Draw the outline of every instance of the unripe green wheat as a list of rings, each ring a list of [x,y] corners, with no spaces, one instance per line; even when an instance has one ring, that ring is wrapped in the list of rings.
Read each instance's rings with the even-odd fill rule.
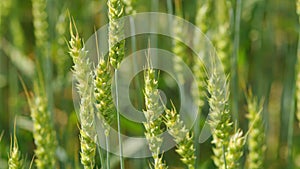
[[[228,147],[226,154],[226,168],[229,169],[238,169],[240,164],[239,165],[239,160],[242,156],[243,155],[243,151],[245,143],[245,137],[243,136],[243,132],[238,130],[235,134],[230,137],[230,139]]]
[[[125,40],[122,40],[122,39],[124,35],[124,22],[120,21],[117,20],[124,16],[124,5],[122,0],[108,0],[107,5],[108,3],[108,8],[109,28],[109,56],[111,65],[116,69],[118,68],[124,56],[124,54]]]
[[[68,57],[66,53],[65,54],[66,48],[66,46],[65,39],[67,27],[68,25],[66,20],[67,14],[66,10],[65,12],[64,10],[60,15],[56,24],[57,39],[56,40],[57,48],[57,52],[55,58],[56,65],[57,69],[58,79],[59,81],[63,81],[64,79],[63,80],[66,70],[66,65],[65,67]]]
[[[136,12],[133,7],[132,4],[132,0],[123,0],[123,2],[125,10],[125,14],[127,15],[131,15],[136,13]]]
[[[47,28],[48,30],[48,25],[47,18],[48,16],[46,12],[46,7],[47,3],[46,0],[32,0],[32,11],[33,17],[34,33],[36,41],[36,45],[39,50],[44,51],[45,51],[46,47],[46,44],[48,40],[48,33]]]
[[[203,0],[205,1],[201,1],[200,5],[199,5],[197,14],[196,19],[196,24],[205,35],[209,29],[212,25],[213,17],[213,13],[214,1],[212,0]]]
[[[77,30],[75,25],[75,35],[73,32],[72,23],[70,23],[70,29],[71,39],[69,42],[69,53],[72,58],[74,63],[73,70],[74,75],[77,81],[76,87],[81,99],[80,100],[80,109],[79,115],[81,126],[80,131],[81,137],[80,135],[81,155],[81,162],[85,169],[90,169],[94,168],[95,164],[96,146],[96,133],[94,127],[94,121],[93,104],[92,106],[93,101],[92,94],[93,90],[92,77],[92,72],[90,68],[90,62],[87,56],[87,51],[86,51],[81,38],[80,38]]]
[[[216,18],[217,16],[217,29],[213,40],[217,51],[218,56],[223,64],[225,74],[229,74],[230,72],[230,67],[231,67],[230,63],[230,59],[232,47],[231,44],[232,44],[231,37],[231,33],[230,29],[231,25],[230,20],[230,1],[228,0],[221,0],[219,1],[218,2],[216,11],[217,13]]]
[[[257,98],[253,97],[251,92],[247,98],[248,109],[249,113],[248,112],[247,117],[249,120],[248,129],[249,127],[248,141],[248,145],[249,153],[247,161],[249,169],[259,169],[263,168],[264,159],[266,147],[265,138],[265,134],[264,130],[263,119],[261,114],[262,110],[262,103],[258,103],[258,102]]]
[[[209,123],[211,127],[212,131],[213,140],[212,142],[214,145],[213,151],[214,153],[213,159],[216,166],[220,168],[224,167],[226,162],[225,159],[225,155],[229,143],[230,135],[232,131],[232,125],[230,112],[228,106],[228,101],[229,93],[227,92],[228,86],[226,82],[222,81],[220,77],[219,78],[217,74],[215,69],[208,81],[208,91],[211,95],[209,99],[210,111],[209,113],[210,119]]]
[[[163,140],[160,135],[164,132],[162,130],[160,127],[162,122],[162,118],[160,114],[163,110],[163,108],[161,104],[160,97],[158,89],[158,81],[157,81],[155,76],[156,76],[155,70],[150,67],[150,62],[149,64],[146,71],[145,69],[144,76],[145,87],[144,89],[145,105],[146,107],[144,111],[143,111],[146,118],[146,122],[143,123],[146,131],[145,136],[148,142],[150,151],[151,151],[153,159],[154,159],[154,163],[153,167],[156,169],[160,169],[167,168],[167,167],[159,156],[160,150]]]
[[[23,162],[21,158],[21,153],[19,149],[17,139],[15,133],[14,134],[14,138],[11,144],[10,151],[10,153],[8,161],[8,168],[11,169],[22,169],[23,167]]]
[[[94,75],[95,73],[94,84],[95,89],[94,92],[95,102],[95,106],[97,109],[97,114],[98,118],[102,120],[104,124],[105,132],[107,134],[109,133],[109,129],[108,125],[115,119],[116,114],[116,110],[114,106],[113,99],[111,93],[111,78],[112,80],[109,63],[103,59],[99,59],[99,61],[98,65],[95,70]]]
[[[39,91],[39,89],[36,89],[35,95],[34,97],[30,102],[31,117],[32,117],[34,129],[33,132],[34,141],[36,146],[35,154],[37,158],[35,162],[38,169],[49,169],[49,168],[53,169],[55,166],[55,159],[56,159],[55,155],[57,144],[56,137],[56,133],[53,126],[51,118],[50,113],[48,110],[47,100],[45,96],[44,92]]]
[[[186,164],[189,169],[194,169],[195,162],[196,158],[194,152],[195,154],[195,150],[193,140],[193,135],[190,134],[188,130],[184,124],[182,120],[180,120],[180,116],[177,113],[174,106],[172,110],[166,110],[166,118],[165,123],[171,136],[173,137],[177,145],[176,151],[181,157],[181,161],[185,164]]]

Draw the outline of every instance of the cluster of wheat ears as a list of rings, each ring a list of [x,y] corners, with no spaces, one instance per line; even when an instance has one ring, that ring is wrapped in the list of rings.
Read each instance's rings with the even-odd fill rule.
[[[197,89],[199,94],[195,99],[200,111],[208,99],[209,111],[209,123],[211,127],[213,151],[212,159],[216,167],[222,169],[236,169],[240,167],[240,158],[245,154],[246,158],[245,168],[258,169],[263,168],[265,151],[267,147],[265,142],[264,121],[262,114],[263,100],[254,96],[250,90],[245,89],[248,111],[248,132],[243,132],[233,120],[230,92],[231,86],[228,81],[232,79],[231,70],[232,65],[231,56],[235,49],[231,46],[232,27],[229,14],[232,7],[228,0],[220,0],[217,5],[214,0],[201,1],[198,9],[196,23],[203,33],[211,37],[219,57],[223,65],[225,73],[229,75],[226,82],[222,80],[214,69],[210,77],[206,77],[205,67],[201,61],[193,61],[187,54],[188,48],[178,40],[173,42],[173,52],[191,67],[197,80]],[[110,124],[115,123],[120,132],[120,113],[111,93],[112,76],[117,73],[121,62],[124,57],[125,40],[119,40],[123,33],[123,24],[116,21],[121,17],[135,13],[130,0],[108,0],[109,38],[109,55],[102,57],[98,56],[98,62],[92,70],[92,64],[87,56],[88,52],[85,47],[84,40],[80,37],[73,18],[69,16],[70,20],[69,29],[71,37],[68,41],[69,53],[74,63],[72,71],[76,81],[76,89],[80,97],[79,113],[80,145],[80,157],[81,163],[85,169],[100,168],[110,168],[110,154],[107,150],[105,157],[101,159],[101,166],[96,166],[97,144],[98,140],[95,127],[96,118],[101,120],[105,131],[106,143],[109,147]],[[182,163],[189,169],[194,169],[196,160],[195,149],[194,132],[188,130],[177,111],[174,105],[170,108],[162,104],[158,89],[159,71],[153,68],[149,60],[144,71],[144,94],[145,106],[143,110],[146,120],[143,124],[145,130],[144,134],[147,139],[152,158],[149,162],[150,168],[160,169],[168,168],[168,163],[164,160],[164,156],[161,152],[161,147],[164,140],[161,135],[166,129],[176,142],[175,150],[178,154]],[[44,83],[47,72],[47,58],[41,58],[47,56],[47,50],[48,28],[46,6],[46,0],[32,0],[36,45],[39,50],[38,65],[42,67],[34,86],[34,94],[26,91],[32,119],[34,125],[33,136],[36,147],[34,160],[32,164],[38,169],[55,168],[56,164],[56,151],[58,144],[51,114],[51,109],[48,104],[47,96],[51,89]],[[16,135],[13,135],[8,163],[9,169],[19,169],[24,167],[21,153],[19,149]],[[175,14],[182,17],[181,0],[175,0]],[[296,92],[297,103],[300,103],[300,74],[298,72]],[[181,25],[175,25],[174,32],[176,36],[185,36]],[[181,69],[180,64],[174,59],[174,68],[180,77]],[[65,32],[66,24],[60,23],[56,30],[62,34]],[[124,169],[124,158],[120,155],[120,168]],[[300,104],[297,104],[297,114],[300,120]],[[300,16],[300,1],[297,1],[297,11]],[[60,39],[59,43],[65,43],[64,39]],[[120,151],[122,154],[122,146],[120,142]],[[243,153],[248,149],[247,154]],[[217,33],[217,37],[212,36]],[[61,65],[65,64],[61,60]]]

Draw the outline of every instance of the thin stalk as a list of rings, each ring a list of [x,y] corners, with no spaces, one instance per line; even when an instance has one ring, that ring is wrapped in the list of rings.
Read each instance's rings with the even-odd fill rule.
[[[101,165],[101,169],[104,164],[103,156],[102,151],[100,146],[97,146],[97,147],[99,154],[100,161]]]
[[[289,114],[288,131],[288,138],[287,142],[288,146],[288,169],[292,169],[293,167],[293,133],[294,129],[293,128],[294,124],[294,120],[295,104],[295,95],[293,95],[293,99],[290,100],[292,100],[290,113]],[[295,93],[295,86],[293,86],[293,93]]]
[[[118,135],[119,144],[120,162],[120,168],[123,169],[124,169],[124,160],[122,156],[123,154],[122,142],[121,137],[121,133],[120,118],[119,106],[118,97],[118,85],[117,81],[118,77],[117,78],[118,69],[115,69],[115,82],[116,98],[116,105],[117,115],[117,119]]]
[[[139,89],[141,89],[140,80],[139,76],[136,76],[134,80],[135,85],[136,89],[138,89],[139,92],[137,92],[138,97],[137,102],[138,105],[137,106],[139,111],[141,109],[143,105],[142,100],[143,100],[143,96],[142,91],[141,93]],[[131,51],[133,54],[136,50],[136,37],[134,36],[130,38],[132,39],[131,43]],[[131,34],[134,34],[135,32],[135,25],[134,20],[131,15],[130,18],[130,28]],[[133,61],[134,65],[133,70],[134,68],[134,72],[137,72],[137,67],[138,63],[137,62],[136,57],[133,57]]]
[[[110,169],[110,162],[109,147],[110,147],[109,142],[109,136],[107,135],[105,136],[106,142],[106,163],[107,169]]]
[[[241,0],[236,0],[236,7],[235,24],[234,43],[233,56],[231,60],[231,65],[232,65],[231,69],[231,73],[232,81],[231,79],[232,98],[232,108],[233,120],[234,118],[236,122],[236,126],[238,126],[238,97],[239,93],[238,82],[238,77],[237,72],[238,74],[238,69],[237,65],[239,48],[240,34],[240,26],[241,8]]]

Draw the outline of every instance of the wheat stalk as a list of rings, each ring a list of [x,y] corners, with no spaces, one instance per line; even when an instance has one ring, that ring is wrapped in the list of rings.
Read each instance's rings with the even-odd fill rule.
[[[296,111],[296,115],[298,119],[299,123],[298,123],[300,128],[300,36],[298,42],[297,56],[296,73],[296,103],[297,107]],[[297,0],[296,3],[296,7],[298,16],[298,20],[300,24],[300,0]],[[300,32],[297,33],[300,35]]]
[[[250,169],[258,169],[263,168],[265,149],[266,151],[265,134],[262,115],[261,116],[262,110],[263,102],[258,102],[257,98],[253,96],[251,92],[250,92],[247,97],[248,111],[247,117],[249,120],[248,129],[249,127],[248,140],[248,144],[249,154],[247,159],[248,167]]]
[[[95,164],[96,144],[96,135],[94,127],[94,121],[92,92],[93,92],[92,76],[92,72],[90,69],[90,62],[87,56],[87,52],[85,48],[81,38],[79,36],[75,23],[73,22],[75,29],[75,35],[73,29],[72,22],[70,22],[70,32],[71,38],[69,42],[69,52],[74,62],[73,71],[75,78],[77,81],[76,87],[81,99],[80,100],[80,109],[79,116],[81,124],[80,132],[81,158],[81,162],[85,169],[90,169],[94,168]]]
[[[180,118],[179,114],[177,114],[174,104],[173,107],[170,111],[169,109],[166,110],[165,123],[168,129],[168,131],[173,138],[177,145],[176,150],[176,151],[181,157],[181,161],[185,164],[186,164],[189,169],[194,169],[195,162],[196,158],[194,152],[195,154],[195,150],[193,140],[193,136],[188,130],[181,119]]]
[[[160,114],[163,110],[163,108],[161,104],[160,103],[160,97],[158,89],[158,82],[156,78],[156,74],[155,70],[151,68],[151,64],[149,60],[147,69],[144,72],[144,78],[145,86],[144,91],[145,105],[146,107],[144,111],[143,111],[146,118],[146,122],[143,123],[144,126],[146,131],[145,134],[147,140],[149,145],[149,148],[152,154],[152,156],[154,160],[154,166],[152,166],[156,169],[160,169],[167,168],[166,164],[162,161],[162,157],[159,157],[160,150],[163,140],[160,135],[164,132],[162,130],[160,127],[162,123],[162,118]]]

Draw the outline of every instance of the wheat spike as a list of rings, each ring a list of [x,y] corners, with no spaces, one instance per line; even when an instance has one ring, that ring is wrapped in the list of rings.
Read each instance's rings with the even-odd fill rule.
[[[75,78],[77,81],[76,87],[81,99],[80,100],[80,105],[79,116],[81,125],[80,129],[81,161],[85,169],[90,169],[94,168],[95,164],[96,146],[96,134],[94,126],[94,112],[92,103],[94,102],[92,95],[93,89],[92,78],[92,72],[90,67],[91,65],[89,60],[87,57],[87,52],[85,48],[81,38],[80,38],[76,27],[74,22],[75,31],[74,35],[73,29],[72,22],[70,22],[70,29],[71,39],[69,42],[69,52],[74,62],[73,71]]]

